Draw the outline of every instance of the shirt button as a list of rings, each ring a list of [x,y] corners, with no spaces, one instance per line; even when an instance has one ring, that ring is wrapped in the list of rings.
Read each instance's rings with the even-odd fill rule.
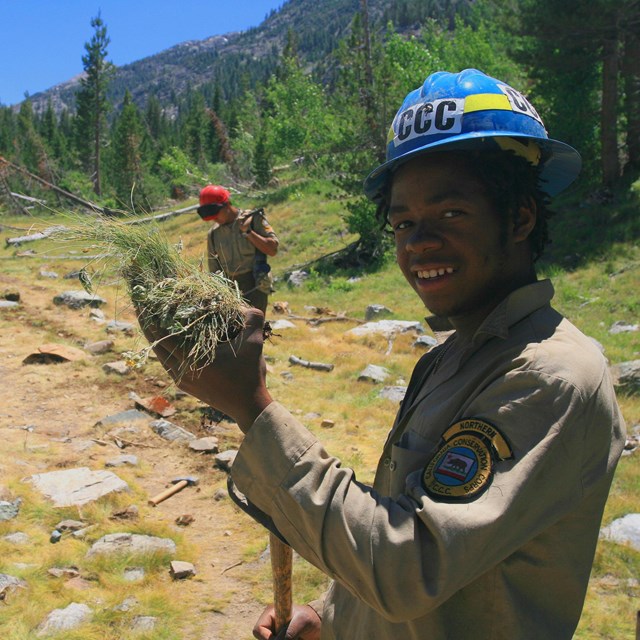
[[[395,461],[391,461],[389,465],[390,470],[394,472],[397,467],[397,463]]]
[[[383,461],[383,463],[384,467],[389,467],[391,462],[389,457],[385,457]]]

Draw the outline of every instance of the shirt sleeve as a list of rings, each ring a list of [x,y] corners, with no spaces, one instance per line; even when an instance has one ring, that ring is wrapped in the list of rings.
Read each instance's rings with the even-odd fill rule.
[[[603,379],[589,397],[564,380],[541,376],[539,372],[519,371],[491,383],[468,407],[470,413],[500,428],[511,445],[514,458],[497,463],[491,485],[474,500],[449,503],[435,501],[423,488],[421,470],[407,475],[405,491],[395,501],[358,481],[352,469],[345,468],[282,406],[275,402],[266,408],[248,432],[232,469],[234,480],[251,501],[270,514],[278,528],[298,553],[391,621],[409,620],[424,615],[571,512],[589,492],[607,490],[620,450],[611,445],[619,416]]]
[[[264,214],[260,215],[254,215],[252,222],[252,229],[257,233],[265,237],[271,237],[278,241],[278,239],[272,227]]]
[[[207,238],[207,257],[208,271],[211,273],[217,272],[223,270],[217,256],[217,254],[214,243],[214,228],[212,228],[208,231]]]

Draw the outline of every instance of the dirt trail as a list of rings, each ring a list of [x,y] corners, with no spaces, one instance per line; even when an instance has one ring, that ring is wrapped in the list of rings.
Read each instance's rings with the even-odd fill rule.
[[[184,627],[181,637],[185,640],[239,640],[251,638],[251,627],[264,606],[254,596],[257,572],[263,578],[269,561],[262,556],[268,535],[233,506],[228,497],[219,495],[226,489],[226,473],[214,467],[211,455],[196,454],[183,445],[170,444],[149,430],[130,438],[141,445],[120,449],[94,425],[105,417],[134,407],[128,395],[131,390],[143,397],[158,394],[169,381],[156,366],[152,375],[144,371],[135,371],[124,377],[104,374],[101,364],[118,359],[121,346],[128,347],[131,339],[116,337],[115,353],[89,357],[83,362],[23,365],[22,360],[44,343],[58,342],[74,346],[108,338],[103,327],[89,318],[89,309],[74,310],[52,304],[53,294],[78,287],[59,281],[34,283],[3,275],[0,279],[0,291],[20,291],[21,305],[18,310],[0,310],[0,439],[6,451],[19,451],[17,459],[0,461],[0,489],[9,482],[19,463],[21,475],[82,466],[103,470],[105,461],[124,453],[134,453],[140,461],[135,469],[113,470],[134,485],[132,503],[137,504],[142,518],[155,518],[181,537],[198,574],[190,580],[167,583],[184,613]],[[196,474],[200,480],[199,487],[186,489],[154,509],[146,505],[146,498],[164,489],[172,477]],[[218,435],[222,449],[238,448],[241,433],[232,424],[222,423],[216,432],[199,430],[198,436]],[[191,421],[189,430],[197,431],[198,408],[190,398],[174,400],[179,413],[171,419],[181,425],[180,408]],[[189,513],[196,519],[187,527],[177,527],[175,518]],[[106,444],[97,444],[91,439],[103,439]]]

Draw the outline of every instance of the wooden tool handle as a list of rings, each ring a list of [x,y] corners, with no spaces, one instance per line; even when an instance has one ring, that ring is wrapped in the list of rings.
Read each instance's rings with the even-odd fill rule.
[[[181,480],[169,488],[159,494],[148,500],[148,505],[155,506],[168,498],[178,492],[189,483],[185,480]]]
[[[273,584],[274,602],[276,625],[276,631],[279,631],[290,622],[292,615],[292,549],[271,532],[270,534],[270,550],[273,578]]]

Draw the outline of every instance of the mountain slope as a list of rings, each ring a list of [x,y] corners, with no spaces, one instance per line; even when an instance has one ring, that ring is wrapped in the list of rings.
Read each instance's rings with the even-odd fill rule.
[[[296,34],[298,54],[308,66],[326,58],[338,42],[347,33],[354,16],[361,10],[361,0],[287,0],[279,10],[271,13],[258,27],[245,31],[212,36],[204,40],[187,41],[154,55],[118,68],[110,89],[110,99],[117,109],[127,88],[138,106],[143,107],[150,96],[156,96],[162,106],[175,106],[178,98],[189,88],[195,89],[208,84],[219,83],[224,99],[232,98],[241,91],[241,87],[262,81],[272,73],[290,31]],[[418,0],[368,0],[370,23],[382,27],[389,18],[393,20],[399,30],[411,26],[438,11],[440,15],[468,8],[473,0],[451,0],[435,3]],[[49,99],[57,113],[74,107],[74,97],[81,75],[30,97],[36,113],[46,109]]]

